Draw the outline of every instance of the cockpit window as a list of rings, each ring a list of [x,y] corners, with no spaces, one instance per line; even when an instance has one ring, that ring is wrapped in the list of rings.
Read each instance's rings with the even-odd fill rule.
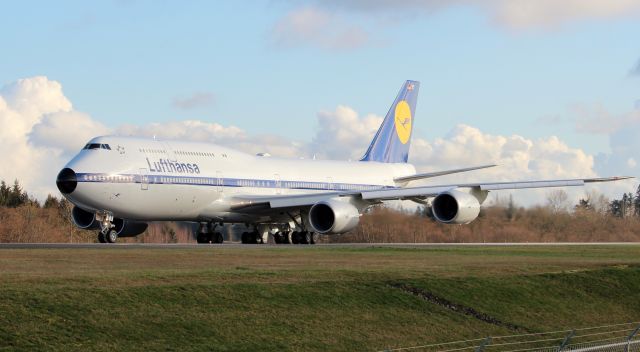
[[[107,144],[89,143],[84,146],[83,150],[98,149],[102,149],[111,150],[110,146]]]

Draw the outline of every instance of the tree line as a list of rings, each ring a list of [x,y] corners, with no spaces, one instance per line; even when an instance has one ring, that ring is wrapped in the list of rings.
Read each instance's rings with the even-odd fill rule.
[[[428,207],[419,207],[411,211],[386,208],[377,206],[362,216],[359,226],[348,234],[333,236],[321,236],[319,242],[608,242],[627,241],[640,242],[640,185],[635,193],[625,193],[619,198],[611,200],[595,192],[588,193],[575,204],[571,204],[567,193],[561,190],[549,191],[546,204],[527,208],[516,205],[512,197],[498,198],[482,207],[479,218],[467,225],[461,226],[441,224],[433,220]],[[0,242],[93,242],[97,239],[95,231],[81,230],[74,226],[70,216],[73,205],[65,199],[50,195],[41,203],[33,197],[15,180],[11,186],[0,180]],[[194,242],[193,227],[185,223],[162,222],[151,224],[146,232],[134,238],[122,239],[130,242],[181,243]]]
[[[0,181],[0,207],[15,208],[27,205],[36,207],[55,208],[66,206],[66,198],[59,199],[51,194],[50,193],[42,204],[35,198],[29,195],[22,187],[16,178],[12,186],[8,186],[4,180]]]

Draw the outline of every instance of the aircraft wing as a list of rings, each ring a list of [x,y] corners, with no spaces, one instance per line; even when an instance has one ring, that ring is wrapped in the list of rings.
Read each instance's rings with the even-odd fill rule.
[[[539,188],[582,186],[588,183],[607,182],[634,178],[632,177],[619,177],[552,180],[508,182],[480,183],[454,184],[418,187],[398,188],[364,191],[337,191],[298,195],[237,196],[233,210],[244,211],[290,208],[311,206],[321,201],[337,197],[355,197],[373,203],[388,200],[424,199],[436,196],[441,193],[455,189],[476,189],[480,191],[486,191],[516,189]]]

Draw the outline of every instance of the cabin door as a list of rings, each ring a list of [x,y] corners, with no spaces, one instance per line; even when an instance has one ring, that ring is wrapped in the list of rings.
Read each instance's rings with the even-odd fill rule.
[[[146,168],[140,168],[139,171],[140,180],[141,190],[148,190],[149,184],[149,180],[148,169]]]
[[[219,193],[223,193],[223,189],[224,181],[221,171],[216,171],[216,185],[217,190]]]
[[[274,178],[275,186],[274,184],[275,189],[275,193],[279,195],[280,193],[281,195],[281,182],[280,175],[278,174],[274,174]]]

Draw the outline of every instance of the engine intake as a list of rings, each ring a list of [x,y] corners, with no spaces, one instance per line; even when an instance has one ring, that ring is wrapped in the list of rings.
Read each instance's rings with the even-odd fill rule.
[[[94,230],[99,228],[99,222],[97,221],[93,212],[90,212],[76,206],[74,206],[71,213],[71,216],[74,223],[78,228],[89,230]]]
[[[353,205],[347,202],[335,200],[328,200],[319,202],[312,206],[309,212],[309,223],[317,233],[324,234],[338,234],[350,231],[358,225],[360,214],[357,208]]]
[[[459,191],[453,190],[442,193],[435,197],[432,203],[432,211],[436,220],[443,223],[462,224],[466,224],[476,219],[480,211],[480,204],[475,196]]]
[[[142,233],[147,229],[148,223],[129,220],[126,220],[118,218],[114,218],[113,221],[114,228],[116,231],[119,237],[132,237],[138,235]]]

